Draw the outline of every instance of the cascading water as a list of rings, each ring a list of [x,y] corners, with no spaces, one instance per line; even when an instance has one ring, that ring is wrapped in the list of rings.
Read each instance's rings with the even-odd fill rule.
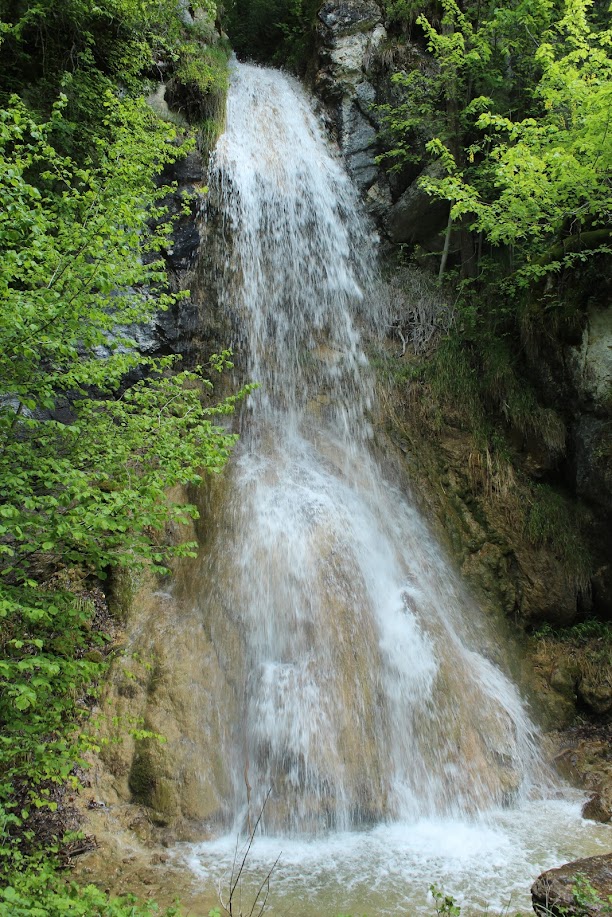
[[[553,802],[544,812],[528,800],[549,780],[537,752],[536,732],[514,686],[493,660],[498,651],[479,610],[467,598],[416,509],[384,477],[372,449],[373,376],[363,351],[362,331],[384,324],[371,292],[374,273],[373,239],[350,183],[299,86],[281,73],[239,64],[233,73],[226,128],[214,154],[210,176],[210,211],[221,215],[225,263],[218,266],[221,303],[232,320],[239,352],[248,354],[246,375],[261,384],[245,415],[216,534],[209,537],[202,564],[197,612],[206,623],[226,685],[225,698],[217,700],[217,738],[226,778],[219,795],[224,799],[225,825],[235,837],[189,848],[190,865],[201,876],[211,875],[226,858],[231,869],[236,833],[247,831],[264,807],[261,836],[249,856],[271,864],[282,846],[287,866],[276,885],[288,885],[294,914],[332,913],[351,905],[362,912],[391,913],[405,901],[403,887],[418,876],[420,890],[437,880],[456,894],[478,875],[482,883],[507,869],[502,895],[551,864],[553,834],[578,820],[564,801],[555,822]],[[533,844],[521,827],[529,805]],[[412,896],[412,914],[422,907]]]
[[[305,97],[289,79],[272,71],[239,65],[230,94],[226,130],[217,147],[210,176],[211,201],[222,212],[230,249],[221,284],[222,303],[231,310],[248,358],[247,376],[262,385],[244,428],[229,499],[233,536],[210,555],[211,576],[227,583],[226,601],[244,641],[242,717],[227,752],[234,781],[233,810],[241,823],[253,818],[271,788],[263,823],[267,831],[345,829],[387,818],[460,814],[511,801],[540,776],[532,726],[513,685],[487,657],[470,616],[474,614],[414,508],[383,479],[369,448],[373,379],[363,352],[359,327],[380,321],[369,293],[373,278],[373,243],[350,182],[325,140]]]

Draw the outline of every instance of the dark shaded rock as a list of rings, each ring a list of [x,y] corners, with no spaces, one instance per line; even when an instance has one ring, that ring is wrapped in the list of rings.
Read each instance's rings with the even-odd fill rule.
[[[598,617],[612,621],[612,565],[606,564],[597,569],[591,580],[592,595],[594,607],[596,608]]]
[[[547,871],[538,877],[531,889],[533,907],[536,913],[542,917],[605,917],[609,917],[612,892],[612,854],[608,854],[575,861]]]
[[[172,178],[180,184],[189,184],[203,182],[205,174],[205,165],[201,153],[196,150],[192,150],[188,155],[183,158],[176,161],[172,167]]]
[[[569,368],[573,383],[582,403],[587,409],[604,416],[610,412],[612,393],[612,311],[608,308],[598,308],[590,307],[587,312],[586,321],[582,330],[582,337],[577,346],[570,347],[567,355]]]
[[[200,236],[197,225],[192,219],[175,226],[172,235],[171,246],[166,253],[166,258],[171,268],[177,271],[185,271],[190,267],[199,250]]]
[[[585,803],[582,809],[582,817],[591,820],[603,823],[608,823],[612,817],[612,812],[608,803],[600,794],[596,793]]]
[[[577,685],[577,693],[579,698],[589,711],[598,715],[603,715],[609,713],[612,709],[612,685],[609,680],[609,673],[596,671],[592,676],[584,676]]]
[[[343,88],[330,71],[329,69],[322,69],[317,72],[314,82],[314,90],[317,96],[327,103],[335,105],[341,101],[343,93]],[[329,128],[331,133],[335,132],[336,127],[334,119],[330,118]],[[321,63],[327,66],[328,62],[326,59],[327,55],[320,54]]]
[[[576,485],[578,494],[600,506],[605,506],[608,512],[612,512],[612,437],[612,420],[600,418],[587,414],[579,417],[575,430],[576,452]]]
[[[329,0],[319,9],[318,17],[325,29],[335,37],[346,36],[372,29],[381,19],[381,11],[378,5],[372,0]]]
[[[420,243],[443,231],[448,221],[449,206],[447,202],[434,199],[423,191],[415,180],[406,190],[392,208],[387,218],[385,227],[392,242],[399,243]]]

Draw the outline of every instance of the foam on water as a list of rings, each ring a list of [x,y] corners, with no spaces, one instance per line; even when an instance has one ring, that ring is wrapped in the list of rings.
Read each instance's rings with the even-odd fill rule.
[[[269,907],[271,913],[290,913],[298,917],[312,917],[340,913],[394,915],[405,912],[415,916],[434,912],[429,888],[432,884],[453,897],[470,912],[487,910],[491,913],[532,909],[528,889],[538,874],[578,855],[594,855],[608,852],[610,833],[606,826],[586,822],[580,818],[580,799],[532,801],[512,810],[496,810],[473,820],[433,818],[379,825],[366,832],[337,833],[311,840],[282,837],[258,837],[249,853],[242,890],[243,900],[249,902],[273,863],[280,857],[273,874]],[[231,835],[206,844],[185,846],[176,853],[202,881],[226,890],[235,858],[240,862],[243,850]]]

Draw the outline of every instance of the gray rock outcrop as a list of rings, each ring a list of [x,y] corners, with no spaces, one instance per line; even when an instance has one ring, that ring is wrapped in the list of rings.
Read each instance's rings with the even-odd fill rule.
[[[366,75],[368,61],[387,37],[380,8],[373,0],[328,0],[319,11],[319,68],[315,80],[316,91],[331,108],[338,140],[350,174],[361,189],[366,191],[375,184],[379,173],[376,157],[379,152],[377,137],[378,129],[375,110],[376,91]]]

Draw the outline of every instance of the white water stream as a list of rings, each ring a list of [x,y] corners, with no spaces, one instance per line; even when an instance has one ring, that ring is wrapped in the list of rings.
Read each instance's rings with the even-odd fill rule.
[[[455,894],[502,907],[519,887],[524,894],[540,869],[600,847],[608,834],[581,823],[577,801],[541,801],[560,792],[539,757],[537,732],[516,688],[498,664],[501,651],[477,607],[470,601],[413,505],[383,477],[370,449],[374,380],[363,352],[362,331],[385,324],[370,292],[375,269],[372,238],[349,180],[298,85],[280,73],[239,64],[229,94],[227,128],[218,145],[210,174],[211,203],[223,216],[228,251],[220,282],[223,305],[232,317],[240,347],[248,352],[248,377],[261,383],[245,419],[226,504],[227,533],[222,543],[213,544],[206,562],[208,582],[223,583],[225,612],[239,638],[233,682],[239,716],[226,732],[222,752],[230,778],[225,800],[230,837],[187,849],[190,867],[211,881],[232,864],[236,834],[253,824],[270,792],[248,866],[258,874],[283,851],[273,884],[278,902],[274,911],[308,915],[347,912],[376,914],[421,911],[432,881]]]

